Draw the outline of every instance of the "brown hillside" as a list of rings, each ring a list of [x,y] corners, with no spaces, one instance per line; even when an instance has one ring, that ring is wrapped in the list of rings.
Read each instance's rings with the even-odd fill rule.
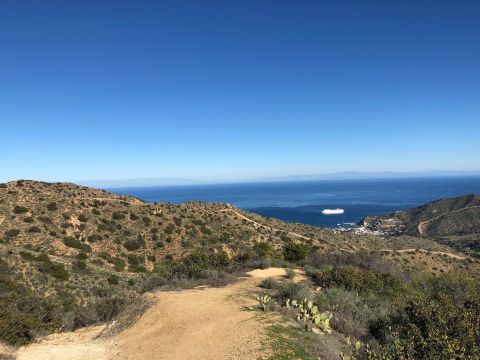
[[[247,268],[275,265],[282,266],[287,261],[297,261],[314,254],[377,256],[383,261],[406,269],[439,272],[455,269],[474,274],[478,273],[478,263],[448,247],[426,239],[404,236],[395,238],[347,233],[336,234],[331,230],[297,224],[290,224],[243,211],[228,204],[195,202],[178,205],[163,203],[147,203],[133,197],[117,195],[72,184],[35,182],[26,180],[0,184],[0,305],[4,304],[3,323],[23,323],[13,316],[20,311],[30,315],[22,321],[39,331],[32,333],[11,333],[12,326],[8,326],[3,340],[14,344],[26,342],[38,334],[71,329],[100,321],[108,321],[143,292],[152,288],[190,279],[205,279],[221,282],[226,273]],[[44,317],[45,312],[49,314],[48,322]]]

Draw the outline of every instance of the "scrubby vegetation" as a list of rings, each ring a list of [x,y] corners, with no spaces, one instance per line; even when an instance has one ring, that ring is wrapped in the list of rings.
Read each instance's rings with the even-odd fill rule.
[[[328,328],[323,325],[318,328],[326,333],[330,328],[345,338],[344,345],[337,350],[346,358],[366,359],[480,359],[480,280],[457,272],[450,272],[437,276],[427,272],[407,272],[400,268],[393,269],[379,257],[363,257],[364,262],[359,261],[355,264],[348,264],[351,256],[329,257],[313,255],[304,266],[308,282],[295,283],[290,280],[278,281],[267,279],[262,284],[265,292],[278,302],[270,308],[302,322],[302,327],[315,332],[316,316],[322,314],[322,319],[329,319]],[[309,341],[329,342],[324,335]],[[312,356],[326,355],[313,352]],[[325,357],[338,358],[338,354]]]
[[[435,359],[445,346],[466,358],[476,359],[478,343],[478,311],[478,286],[475,277],[479,275],[479,260],[434,241],[405,236],[392,239],[372,235],[336,234],[329,230],[297,224],[289,224],[242,211],[226,204],[188,203],[179,205],[146,203],[131,197],[121,196],[69,184],[54,184],[23,181],[7,183],[0,190],[0,341],[15,345],[27,343],[39,335],[71,329],[111,319],[139,298],[143,292],[158,288],[190,287],[201,284],[219,285],[229,281],[235,273],[254,268],[281,267],[304,268],[308,279],[306,283],[294,283],[294,271],[284,281],[264,280],[262,289],[274,300],[265,305],[267,309],[277,302],[308,299],[322,313],[328,313],[332,334],[324,334],[327,342],[335,336],[335,346],[305,346],[313,353],[328,348],[346,351],[346,336],[363,344],[353,357]],[[282,305],[278,310],[294,319],[299,309],[293,305],[288,309]],[[308,334],[305,339],[319,340],[317,334]]]

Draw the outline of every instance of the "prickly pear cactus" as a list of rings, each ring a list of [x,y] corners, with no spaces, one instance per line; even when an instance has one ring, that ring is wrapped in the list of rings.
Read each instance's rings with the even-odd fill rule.
[[[266,311],[267,304],[269,303],[271,298],[267,295],[260,295],[256,298],[259,303],[260,303],[260,307],[261,307],[263,311]]]
[[[332,314],[328,312],[320,312],[317,306],[313,304],[313,302],[305,298],[301,301],[287,299],[285,302],[285,306],[290,309],[290,308],[294,308],[298,309],[298,313],[296,316],[296,320],[299,321],[303,320],[306,328],[313,332],[318,333],[322,332],[325,333],[331,333],[330,320]]]

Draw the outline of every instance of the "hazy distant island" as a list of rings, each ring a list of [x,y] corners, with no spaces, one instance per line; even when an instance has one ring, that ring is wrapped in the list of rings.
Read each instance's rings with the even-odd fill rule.
[[[281,182],[304,181],[327,180],[347,180],[370,179],[384,179],[407,178],[425,177],[474,176],[480,176],[480,171],[432,171],[410,172],[397,172],[391,171],[373,172],[346,171],[333,173],[302,175],[289,175],[273,177],[252,178],[218,179],[192,179],[176,177],[147,177],[127,179],[99,179],[79,180],[74,182],[81,185],[98,188],[107,188],[145,187],[158,186],[186,185],[209,184],[240,183],[251,182]]]

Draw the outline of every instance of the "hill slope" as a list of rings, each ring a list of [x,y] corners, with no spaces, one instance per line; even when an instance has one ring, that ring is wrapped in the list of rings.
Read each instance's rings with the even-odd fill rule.
[[[27,181],[14,181],[0,186],[0,340],[15,345],[27,343],[39,335],[68,330],[112,319],[125,308],[135,303],[144,292],[157,287],[188,286],[201,282],[219,283],[227,281],[229,273],[249,268],[301,263],[305,257],[316,255],[349,256],[360,259],[376,256],[384,263],[410,271],[424,270],[437,273],[453,269],[476,275],[479,271],[478,263],[448,247],[429,240],[410,236],[388,237],[347,233],[335,233],[331,230],[297,224],[290,224],[243,211],[228,204],[195,202],[178,205],[163,203],[147,203],[132,197],[115,195],[102,191],[70,184]]]
[[[443,199],[415,208],[385,215],[365,218],[361,224],[370,229],[385,232],[391,234],[406,234],[414,236],[431,237],[460,236],[465,235],[480,234],[480,196],[473,194],[466,195],[453,198]]]

